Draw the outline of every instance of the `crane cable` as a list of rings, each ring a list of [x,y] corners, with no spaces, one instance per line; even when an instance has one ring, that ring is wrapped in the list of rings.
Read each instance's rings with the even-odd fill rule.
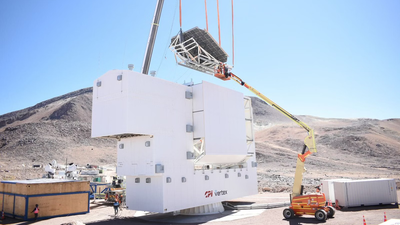
[[[167,42],[166,48],[165,46],[164,52],[160,61],[160,63],[156,71],[157,71],[157,74],[160,69],[164,59],[168,59],[166,57],[168,46],[169,48],[169,44]],[[171,37],[171,35],[174,23],[177,10],[178,2],[176,2],[176,4],[174,8],[174,12],[171,24],[170,31],[168,37]]]
[[[206,29],[208,33],[208,22],[207,9],[207,1],[205,0],[205,9],[206,23]]]
[[[231,0],[232,12],[232,64],[234,67],[234,9],[233,0]],[[220,23],[219,4],[219,0],[217,0],[217,4],[218,22],[218,26],[219,42],[219,46],[221,46],[221,40]],[[179,6],[180,24],[180,28],[181,42],[182,40],[182,5],[181,0],[179,0]],[[207,5],[207,1],[205,0],[205,7],[206,25],[206,29],[208,33],[208,22]]]
[[[231,0],[232,12],[232,66],[234,66],[234,11],[233,0]]]
[[[219,7],[219,0],[217,0],[217,5],[218,19],[218,26],[219,40],[219,45],[221,48],[221,39],[220,26],[220,22]]]
[[[182,30],[182,5],[181,0],[179,0],[179,10],[180,20],[179,18],[180,22],[180,26],[179,37],[179,42],[182,43],[184,42],[184,38]]]
[[[180,28],[182,31],[182,9],[181,11],[182,5],[181,0],[179,0],[179,7],[180,21]]]

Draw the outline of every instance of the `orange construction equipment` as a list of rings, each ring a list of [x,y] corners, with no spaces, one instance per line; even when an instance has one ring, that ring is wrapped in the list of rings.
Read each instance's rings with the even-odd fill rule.
[[[327,206],[326,208],[325,203],[326,203],[324,194],[312,194],[308,195],[303,195],[297,196],[292,198],[291,206],[283,211],[283,214],[286,219],[293,218],[296,214],[297,216],[308,215],[314,215],[317,220],[321,221],[325,221],[328,217],[330,218],[334,216],[334,211],[333,207]]]

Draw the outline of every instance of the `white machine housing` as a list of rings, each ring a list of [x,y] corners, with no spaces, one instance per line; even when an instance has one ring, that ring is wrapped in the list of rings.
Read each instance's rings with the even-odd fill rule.
[[[239,92],[207,82],[189,86],[175,83],[129,70],[111,70],[94,81],[92,115],[92,137],[112,137],[118,139],[117,148],[117,175],[126,177],[126,202],[128,209],[164,213],[211,204],[257,193],[257,179],[254,137],[253,133],[251,100]]]

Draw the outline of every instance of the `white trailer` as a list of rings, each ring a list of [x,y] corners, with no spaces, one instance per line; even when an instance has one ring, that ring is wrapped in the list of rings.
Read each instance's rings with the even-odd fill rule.
[[[349,181],[352,179],[331,179],[329,180],[322,180],[321,183],[321,192],[325,194],[326,198],[326,201],[331,201],[332,204],[334,204],[336,199],[335,197],[334,188],[334,182],[337,181]]]
[[[368,206],[377,205],[391,204],[393,203],[398,204],[396,188],[396,183],[394,179],[368,179],[364,180],[338,181],[333,181],[335,197],[338,202],[340,206],[345,208],[350,207]]]

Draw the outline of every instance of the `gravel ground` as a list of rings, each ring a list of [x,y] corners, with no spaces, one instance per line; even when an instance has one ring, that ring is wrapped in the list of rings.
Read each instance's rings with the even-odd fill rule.
[[[318,224],[314,217],[309,216],[299,217],[289,220],[283,219],[282,212],[285,207],[261,210],[227,210],[223,213],[210,216],[184,216],[180,215],[176,216],[169,215],[153,216],[135,217],[136,211],[132,210],[123,210],[118,217],[113,216],[113,207],[109,204],[105,204],[101,201],[91,204],[91,211],[89,214],[55,218],[34,222],[26,222],[15,220],[8,218],[1,223],[4,224],[29,224],[31,223],[41,225],[70,224],[74,224],[111,225],[116,224],[120,225],[137,224],[199,224],[225,225],[232,224],[243,225],[244,224],[283,225],[312,224]],[[340,225],[362,225],[364,215],[367,225],[374,224],[381,224],[384,220],[384,213],[386,213],[387,219],[400,219],[400,209],[396,206],[383,206],[379,207],[368,207],[356,208],[346,211],[336,211],[334,218],[329,219],[323,224]],[[232,202],[251,204],[259,204],[284,202],[289,200],[289,193],[264,193],[233,200]],[[397,193],[399,202],[400,202],[400,189]]]

